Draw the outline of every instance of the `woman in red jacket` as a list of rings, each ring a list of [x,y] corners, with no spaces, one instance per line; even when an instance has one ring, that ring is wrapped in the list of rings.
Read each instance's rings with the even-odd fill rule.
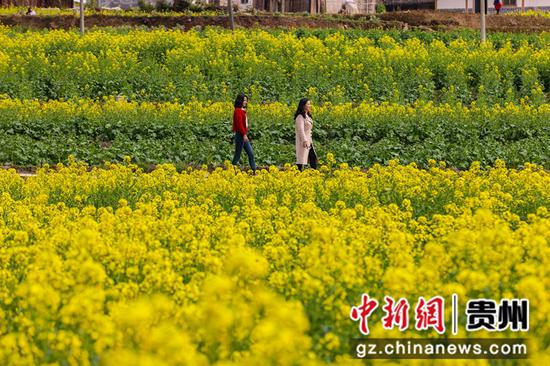
[[[501,7],[502,9],[502,1],[500,0],[495,0],[494,2],[494,6],[496,10],[497,16],[500,12]]]
[[[250,166],[254,173],[256,170],[256,166],[252,147],[249,139],[247,135],[248,129],[248,120],[246,114],[246,108],[248,101],[247,95],[241,94],[237,96],[234,104],[233,125],[232,129],[235,134],[235,152],[232,164],[236,165],[239,163],[243,147],[247,155]]]

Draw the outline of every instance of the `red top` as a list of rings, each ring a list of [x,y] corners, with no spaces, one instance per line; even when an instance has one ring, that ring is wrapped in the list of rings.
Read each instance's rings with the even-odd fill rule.
[[[244,109],[240,108],[235,108],[233,116],[233,124],[232,131],[237,132],[243,135],[245,135],[248,130],[246,112]]]

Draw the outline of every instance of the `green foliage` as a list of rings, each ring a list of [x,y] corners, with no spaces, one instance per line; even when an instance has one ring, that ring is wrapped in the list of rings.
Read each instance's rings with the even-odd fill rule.
[[[384,3],[377,3],[376,6],[376,13],[384,13],[386,12],[386,8]]]
[[[178,164],[220,163],[231,158],[233,146],[227,144],[231,106],[205,114],[212,102],[228,103],[241,91],[248,95],[253,106],[249,115],[253,126],[251,133],[259,164],[281,164],[294,161],[294,127],[291,116],[298,99],[307,95],[317,106],[325,104],[315,116],[314,139],[320,156],[331,150],[342,161],[363,166],[398,158],[405,162],[415,161],[423,164],[429,159],[446,160],[452,167],[467,168],[474,159],[488,165],[500,157],[512,166],[520,166],[526,161],[549,165],[548,91],[550,86],[549,35],[491,33],[489,43],[480,46],[474,31],[440,32],[312,29],[282,30],[239,30],[234,33],[219,29],[183,32],[175,30],[136,30],[125,28],[94,30],[82,38],[76,32],[48,31],[22,33],[9,28],[0,28],[0,92],[13,100],[75,100],[75,106],[65,109],[50,102],[44,111],[34,102],[0,103],[0,132],[5,142],[0,148],[0,162],[18,165],[32,165],[65,161],[70,154],[94,164],[107,160],[120,161],[124,155],[132,155],[142,165],[170,162]],[[135,104],[128,110],[105,102],[118,95],[151,107],[150,102],[170,102],[150,109]],[[205,104],[197,111],[181,111],[179,105],[198,102]],[[271,102],[283,102],[278,114],[271,111],[273,105],[259,106]],[[82,107],[80,98],[94,106],[92,110]]]
[[[0,162],[24,166],[62,162],[70,155],[93,164],[101,164],[104,160],[121,161],[125,155],[132,155],[139,164],[144,166],[166,162],[178,164],[218,164],[232,157],[233,147],[229,142],[232,108],[230,103],[203,108],[200,104],[183,107],[171,104],[154,106],[110,102],[104,105],[86,102],[80,106],[71,103],[56,107],[54,102],[40,107],[30,101],[0,107],[0,133],[4,142],[0,147]],[[550,169],[550,110],[547,104],[540,107],[514,106],[488,108],[449,106],[418,105],[414,107],[384,105],[380,106],[364,104],[354,108],[348,104],[322,107],[314,113],[315,125],[313,135],[314,142],[320,156],[332,151],[339,161],[353,165],[368,166],[374,163],[386,163],[398,157],[403,163],[414,162],[425,165],[429,159],[444,160],[452,167],[466,169],[475,159],[484,164],[491,164],[498,158],[505,160],[509,166],[520,167],[528,160]],[[295,161],[294,143],[295,135],[292,113],[295,106],[273,106],[254,106],[248,113],[251,126],[250,135],[259,165],[291,163]]]
[[[150,12],[152,12],[154,9],[155,11],[155,6],[149,2],[145,0],[138,0],[138,6],[141,11]]]
[[[172,6],[169,4],[167,0],[156,0],[155,5],[155,10],[159,11],[160,12],[165,12],[170,11],[172,10]]]

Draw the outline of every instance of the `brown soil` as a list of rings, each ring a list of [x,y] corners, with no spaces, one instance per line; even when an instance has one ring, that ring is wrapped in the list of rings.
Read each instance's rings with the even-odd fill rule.
[[[235,21],[236,25],[242,27],[266,27],[289,28],[301,27],[310,28],[356,28],[365,29],[376,28],[387,29],[391,28],[404,29],[418,28],[429,30],[447,30],[461,28],[479,28],[479,15],[447,12],[421,11],[405,11],[381,14],[374,16],[308,16],[287,14],[283,16],[264,14],[255,15],[249,14],[241,14],[236,16]],[[86,27],[123,26],[137,26],[160,27],[188,29],[196,27],[215,26],[228,27],[227,17],[217,16],[137,17],[94,14],[86,17]],[[550,31],[550,19],[541,17],[501,16],[487,15],[487,29],[491,31],[526,32],[535,32]],[[17,15],[11,16],[0,16],[0,24],[36,29],[63,29],[76,28],[80,25],[78,17],[70,15],[29,17]]]

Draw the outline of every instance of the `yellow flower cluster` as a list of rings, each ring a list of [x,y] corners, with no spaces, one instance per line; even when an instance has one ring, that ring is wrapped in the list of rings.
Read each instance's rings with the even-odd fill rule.
[[[105,115],[118,117],[119,119],[131,122],[144,116],[149,120],[174,120],[179,122],[200,123],[209,123],[213,119],[227,119],[233,108],[233,102],[210,102],[192,101],[187,103],[167,102],[162,103],[129,101],[123,97],[118,100],[114,97],[103,97],[99,102],[88,99],[40,101],[36,100],[8,98],[0,94],[0,113],[7,115],[11,114],[16,115],[19,119],[44,118],[49,121],[56,116],[63,116],[58,123],[65,122],[66,116],[85,116],[89,119],[94,119]],[[498,120],[519,115],[534,120],[546,121],[550,113],[550,104],[546,103],[536,106],[525,103],[518,104],[508,103],[501,105],[496,104],[489,107],[480,107],[475,102],[468,106],[457,104],[436,104],[431,101],[405,105],[387,102],[377,103],[363,101],[359,103],[340,103],[334,104],[329,102],[313,106],[313,112],[317,115],[328,116],[332,120],[376,120],[383,116],[391,115],[396,119],[407,119],[419,115],[429,118],[436,116],[451,116],[466,120],[480,114],[487,118]],[[278,102],[261,104],[250,104],[247,111],[255,117],[270,120],[288,120],[295,110],[296,106]]]
[[[275,101],[294,102],[306,92],[311,99],[326,102],[389,101],[406,104],[421,100],[470,103],[475,100],[488,105],[509,101],[518,103],[525,96],[539,104],[547,102],[547,66],[550,55],[547,37],[543,34],[530,40],[506,36],[501,40],[489,41],[481,47],[466,34],[446,43],[444,35],[436,35],[430,41],[397,35],[353,32],[303,36],[297,31],[280,32],[255,29],[228,31],[213,28],[183,32],[177,29],[165,30],[136,30],[96,29],[82,36],[76,32],[56,30],[47,32],[18,32],[6,27],[0,27],[0,92],[24,99],[67,99],[83,97],[95,99],[107,95],[125,95],[135,100],[150,101],[233,100],[238,93],[245,92],[254,101],[270,102]]]
[[[541,10],[532,9],[521,12],[519,11],[508,12],[505,12],[504,15],[509,16],[526,16],[535,17],[550,18],[550,12],[546,10]]]
[[[439,295],[448,298],[455,292],[463,309],[470,298],[529,298],[531,357],[533,364],[547,364],[550,328],[550,211],[550,173],[530,163],[521,170],[507,169],[501,160],[491,169],[474,163],[468,171],[456,172],[433,160],[427,170],[393,161],[387,166],[374,166],[367,171],[345,165],[336,166],[334,156],[327,156],[328,165],[301,173],[294,167],[270,168],[252,176],[227,164],[212,171],[189,169],[178,173],[173,165],[162,165],[148,174],[129,162],[92,169],[81,163],[40,168],[36,176],[23,179],[13,169],[0,172],[0,365],[55,364],[84,365],[272,365],[357,364],[349,355],[349,338],[360,337],[356,324],[349,319],[350,307],[357,304],[363,291],[381,300],[385,295],[410,299]],[[373,315],[370,326],[373,336],[401,336],[382,328],[379,315]],[[466,334],[463,326],[458,336],[481,336],[475,333]],[[410,329],[402,335],[425,336],[416,332]]]

